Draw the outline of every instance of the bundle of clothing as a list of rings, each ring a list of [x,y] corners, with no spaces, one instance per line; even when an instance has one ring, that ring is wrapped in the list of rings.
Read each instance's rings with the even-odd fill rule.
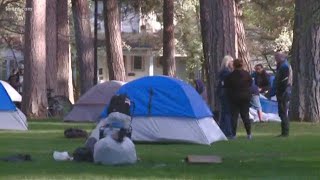
[[[122,95],[116,95],[111,99],[108,110],[108,116],[100,121],[87,140],[84,147],[80,147],[73,153],[73,157],[75,161],[88,161],[101,164],[109,165],[134,164],[137,160],[135,146],[130,138],[131,138],[131,126],[130,105],[130,101],[126,96]]]

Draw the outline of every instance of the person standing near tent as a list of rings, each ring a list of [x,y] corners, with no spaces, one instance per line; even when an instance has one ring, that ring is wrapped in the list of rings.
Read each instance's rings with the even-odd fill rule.
[[[226,88],[229,101],[230,105],[232,121],[232,132],[234,136],[235,137],[236,137],[236,133],[239,114],[240,112],[240,115],[244,123],[248,139],[252,139],[251,128],[251,122],[249,118],[249,111],[251,96],[250,88],[252,83],[253,83],[251,76],[248,72],[243,69],[243,60],[239,59],[236,59],[233,61],[234,71],[228,75],[225,79],[225,82],[224,87]]]
[[[267,73],[262,64],[259,64],[255,65],[255,71],[252,75],[254,79],[255,84],[259,87],[259,92],[261,93],[265,93],[269,90],[271,86],[270,85],[270,75]]]
[[[14,69],[13,68],[12,73],[9,77],[8,79],[8,83],[16,90],[19,92],[19,88],[21,87],[20,78],[20,73],[18,69]]]
[[[281,134],[277,137],[285,137],[289,136],[289,121],[288,116],[289,102],[291,94],[292,78],[292,70],[290,65],[285,54],[278,52],[274,55],[277,65],[277,71],[275,79],[275,93],[274,91],[272,95],[271,93],[269,98],[275,95],[276,95],[278,103],[278,113],[280,117],[281,121]]]
[[[219,125],[221,129],[226,136],[227,137],[232,139],[235,135],[234,133],[233,135],[232,129],[231,114],[230,107],[228,99],[225,88],[224,87],[224,81],[227,76],[233,71],[233,58],[228,55],[223,58],[222,63],[220,69],[219,76],[218,93],[217,93],[221,104],[220,109],[221,114],[219,122]]]

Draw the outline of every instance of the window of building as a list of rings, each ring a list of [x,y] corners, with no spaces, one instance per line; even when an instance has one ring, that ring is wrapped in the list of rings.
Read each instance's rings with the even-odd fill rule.
[[[103,74],[103,68],[99,68],[98,72],[100,76],[101,75]]]
[[[142,56],[134,56],[133,61],[133,70],[144,70],[144,64]]]

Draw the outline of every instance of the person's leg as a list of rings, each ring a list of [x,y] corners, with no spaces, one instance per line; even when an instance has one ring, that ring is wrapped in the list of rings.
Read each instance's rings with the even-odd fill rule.
[[[228,99],[224,98],[221,98],[221,106],[220,110],[221,114],[220,118],[219,125],[224,134],[228,137],[232,137],[233,136],[231,122],[231,117],[228,105]]]
[[[287,136],[289,135],[289,120],[288,116],[289,102],[287,99],[283,99],[282,102],[283,112],[282,129],[282,135]]]
[[[257,110],[258,117],[260,122],[264,122],[262,120],[262,110],[260,109]]]
[[[232,134],[235,138],[236,136],[237,127],[239,114],[240,109],[239,111],[239,106],[237,102],[230,102],[229,106],[230,104],[231,116],[232,130]]]
[[[255,109],[256,111],[257,109],[257,113],[260,123],[262,120],[262,109],[260,101],[260,96],[258,95],[253,95],[251,98],[250,103],[251,107]]]
[[[240,110],[240,114],[246,130],[246,132],[248,136],[248,139],[250,135],[251,137],[251,122],[249,116],[249,110],[250,104],[250,100],[243,100],[241,103]]]
[[[285,100],[281,97],[277,97],[278,105],[278,113],[281,120],[281,135],[279,136],[288,136],[288,125],[287,104]]]

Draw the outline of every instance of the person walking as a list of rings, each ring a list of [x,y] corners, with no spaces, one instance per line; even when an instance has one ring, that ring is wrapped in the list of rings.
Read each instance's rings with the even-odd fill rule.
[[[235,138],[236,136],[237,126],[238,122],[239,112],[245,127],[248,140],[252,139],[251,128],[251,122],[249,118],[249,110],[251,97],[251,93],[250,89],[251,85],[253,82],[251,76],[248,72],[243,69],[243,64],[244,64],[243,60],[239,59],[236,59],[233,61],[234,71],[231,73],[226,77],[224,87],[226,88],[230,106],[231,111],[232,123],[232,132]]]
[[[230,139],[231,139],[235,136],[232,131],[231,114],[230,107],[225,88],[224,87],[224,81],[227,76],[233,71],[233,58],[228,55],[223,58],[220,69],[219,76],[218,92],[218,96],[220,103],[220,113],[221,111],[219,123],[220,128],[226,136]]]
[[[278,113],[280,117],[281,121],[281,134],[277,136],[280,137],[285,137],[289,136],[289,120],[288,116],[289,102],[291,94],[292,80],[292,69],[289,63],[285,54],[278,52],[274,55],[277,65],[277,70],[275,78],[275,93],[274,91],[272,95],[271,93],[269,98],[275,95],[276,95],[278,103]]]

